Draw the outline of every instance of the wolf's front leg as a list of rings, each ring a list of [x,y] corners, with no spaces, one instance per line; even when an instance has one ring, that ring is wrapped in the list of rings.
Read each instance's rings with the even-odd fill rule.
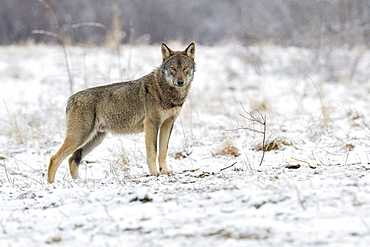
[[[157,142],[159,126],[155,122],[148,120],[146,120],[144,124],[145,132],[146,151],[147,157],[147,163],[149,168],[150,174],[155,176],[160,174],[159,173],[156,165],[157,149]]]
[[[158,159],[159,163],[159,169],[160,173],[165,174],[169,174],[173,172],[169,171],[167,167],[166,160],[168,149],[168,145],[173,126],[175,120],[171,118],[171,119],[166,120],[162,125],[160,129],[159,144],[159,155]]]

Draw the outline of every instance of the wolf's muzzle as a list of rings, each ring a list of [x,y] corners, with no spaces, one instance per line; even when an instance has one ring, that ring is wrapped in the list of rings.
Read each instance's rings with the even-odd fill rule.
[[[177,79],[177,86],[181,87],[184,86],[184,80],[183,79],[179,79],[178,81]]]

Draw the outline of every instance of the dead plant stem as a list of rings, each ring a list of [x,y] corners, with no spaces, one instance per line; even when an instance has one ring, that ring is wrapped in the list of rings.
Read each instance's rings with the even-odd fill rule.
[[[234,162],[232,165],[225,167],[220,170],[220,172],[229,168],[233,167],[237,162]]]
[[[74,84],[72,75],[70,67],[68,54],[65,41],[61,31],[60,25],[55,13],[50,5],[44,0],[38,0],[49,12],[52,16],[55,22],[58,33],[58,38],[61,44],[64,56],[65,63],[68,76],[69,79],[70,93],[73,94],[73,84]]]
[[[266,115],[262,115],[262,114],[259,110],[255,109],[250,112],[247,112],[243,105],[240,103],[241,106],[243,110],[247,115],[239,114],[244,118],[248,120],[248,121],[257,123],[263,126],[263,131],[257,130],[252,128],[244,127],[237,122],[239,128],[233,129],[225,129],[220,126],[220,128],[226,131],[245,130],[255,132],[263,135],[262,142],[262,155],[259,164],[259,166],[261,166],[264,160],[266,149],[265,145],[266,139],[267,126],[266,121]]]

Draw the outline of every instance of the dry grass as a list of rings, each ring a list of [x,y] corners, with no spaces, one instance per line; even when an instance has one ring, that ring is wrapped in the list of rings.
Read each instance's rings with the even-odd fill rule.
[[[217,236],[219,238],[229,238],[241,240],[246,240],[244,239],[253,240],[260,240],[269,238],[269,236],[268,232],[254,233],[248,234],[250,233],[242,234],[236,234],[231,232],[227,230],[222,229],[215,232],[207,233],[209,234],[205,234],[202,236],[209,237],[213,237]]]
[[[272,140],[267,142],[266,142],[264,146],[263,146],[260,144],[256,145],[253,149],[253,150],[260,151],[266,151],[279,150],[284,149],[285,146],[293,146],[293,142],[282,137],[277,137]]]
[[[0,124],[3,126],[1,134],[8,137],[8,143],[21,144],[32,143],[35,141],[42,140],[46,138],[53,138],[56,133],[60,133],[64,128],[64,110],[60,110],[58,106],[51,100],[46,98],[38,100],[38,109],[36,109],[32,106],[28,106],[26,102],[22,102],[22,108],[18,109],[14,111],[9,107],[5,101],[4,105],[6,110],[5,120],[0,118]]]
[[[250,104],[250,108],[252,109],[256,109],[260,111],[265,112],[271,111],[272,108],[269,100],[267,99],[258,99],[252,98]]]
[[[191,154],[191,152],[187,150],[183,150],[185,151],[180,151],[173,154],[170,154],[171,158],[172,156],[173,158],[178,160],[179,159],[183,159],[189,157]]]
[[[241,154],[239,154],[239,150],[229,138],[228,137],[216,152],[212,152],[212,154],[215,158],[216,157],[220,155],[227,156],[232,156],[237,157]]]
[[[132,161],[132,159],[128,156],[126,151],[124,148],[122,142],[121,145],[116,147],[116,148],[110,150],[114,158],[114,160],[110,165],[110,174],[114,174],[118,177],[122,177],[122,172],[124,176],[128,176],[127,175],[130,170],[129,165]]]
[[[41,133],[40,125],[39,125],[37,120],[31,117],[24,114],[13,114],[8,111],[8,118],[5,123],[5,127],[3,130],[7,137],[8,136],[11,141],[19,144],[23,144],[28,142],[31,140],[39,139],[39,133]]]

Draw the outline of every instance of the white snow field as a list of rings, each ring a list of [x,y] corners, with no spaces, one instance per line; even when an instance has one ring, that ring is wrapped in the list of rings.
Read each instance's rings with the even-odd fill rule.
[[[190,95],[175,126],[170,142],[168,161],[174,175],[150,176],[145,161],[144,135],[108,136],[104,142],[90,154],[80,166],[81,179],[71,180],[66,159],[58,170],[55,184],[47,184],[45,175],[50,158],[60,147],[64,138],[65,103],[71,94],[65,60],[61,46],[35,45],[0,46],[0,246],[270,246],[370,246],[370,51],[363,47],[319,47],[314,50],[265,44],[248,47],[232,43],[213,47],[197,46],[196,56],[197,68]],[[161,63],[160,45],[122,46],[119,51],[106,47],[67,47],[68,57],[74,92],[93,86],[138,78],[150,72]],[[263,138],[263,125],[251,120],[248,114],[256,108],[266,119],[266,153],[260,150]],[[188,45],[174,42],[167,44],[175,50],[182,50]],[[261,119],[256,110],[251,115]],[[265,156],[260,165],[263,152]]]

